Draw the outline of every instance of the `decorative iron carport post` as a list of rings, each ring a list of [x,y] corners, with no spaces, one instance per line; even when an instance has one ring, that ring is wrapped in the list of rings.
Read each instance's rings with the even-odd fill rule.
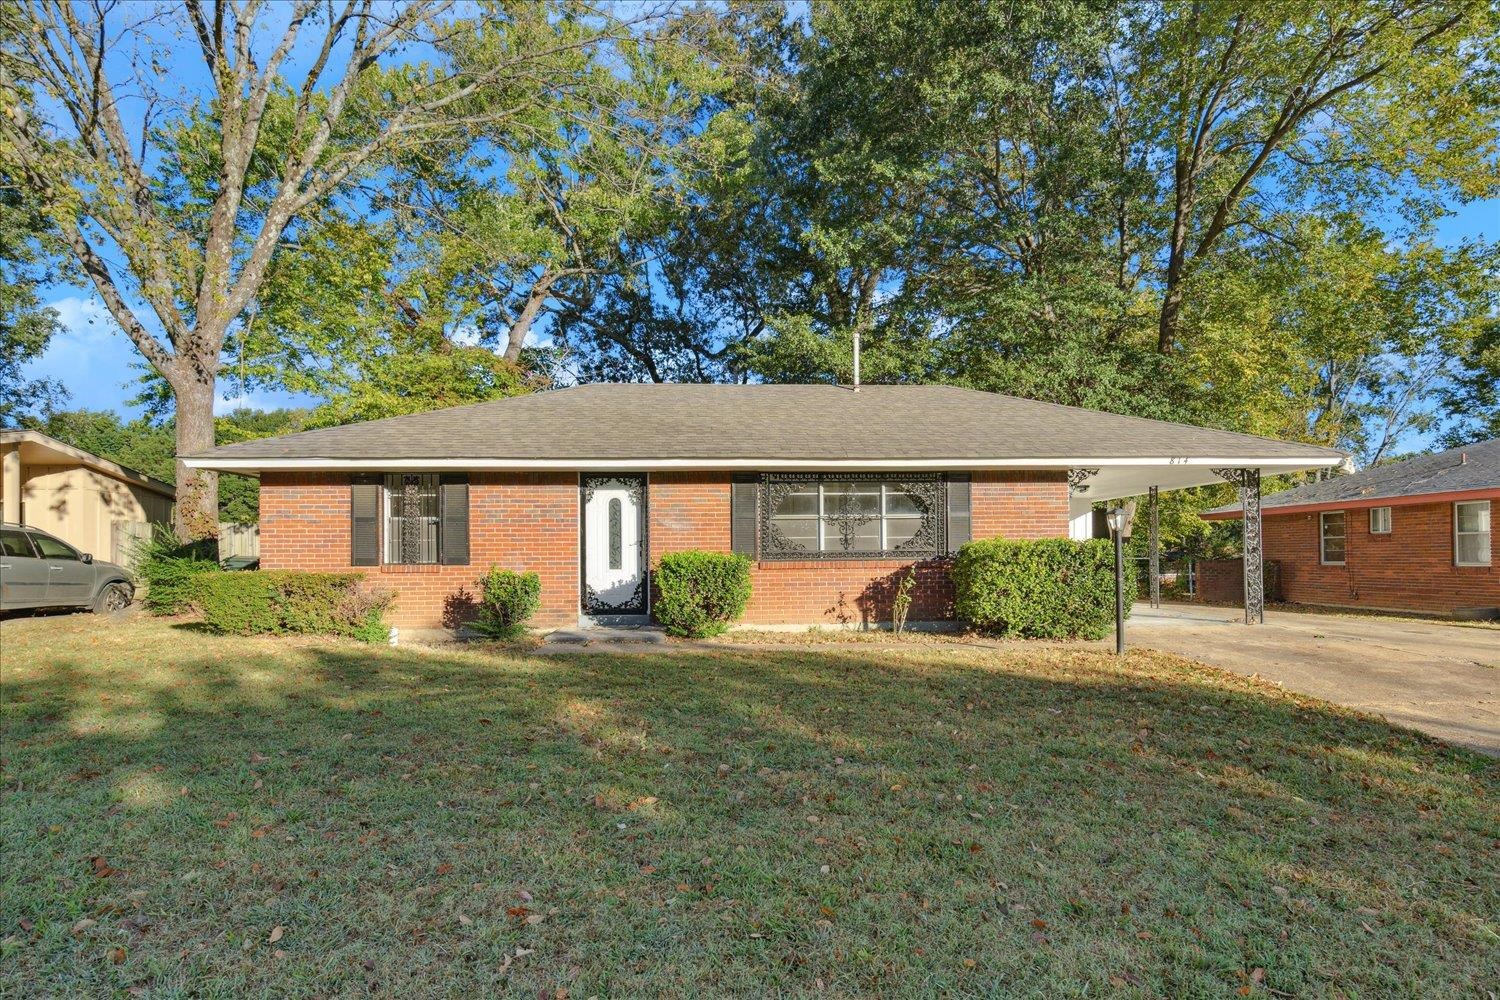
[[[1238,468],[1234,469],[1213,469],[1216,475],[1239,488],[1242,513],[1245,623],[1264,623],[1264,585],[1260,474],[1258,469]]]
[[[1149,524],[1149,558],[1148,563],[1150,598],[1150,607],[1157,608],[1161,607],[1160,576],[1159,499],[1159,488],[1153,484],[1148,491],[1148,498],[1150,519]]]

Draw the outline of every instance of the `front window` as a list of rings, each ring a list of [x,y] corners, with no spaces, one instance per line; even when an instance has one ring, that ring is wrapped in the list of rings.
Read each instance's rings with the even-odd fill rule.
[[[80,557],[77,551],[66,544],[49,536],[37,533],[30,536],[41,558],[55,560],[77,561]]]
[[[1321,536],[1321,563],[1331,565],[1344,565],[1346,558],[1345,518],[1344,511],[1328,511],[1322,513],[1320,522]]]
[[[1459,502],[1455,504],[1455,563],[1461,566],[1487,566],[1491,564],[1491,542],[1490,501]]]
[[[1370,533],[1375,534],[1391,534],[1391,507],[1373,507],[1370,511]]]
[[[764,550],[765,558],[869,558],[938,555],[944,543],[944,510],[942,483],[938,476],[843,477],[812,474],[766,477],[762,509],[765,513]]]
[[[438,526],[439,522],[438,479],[437,474],[388,474],[384,482],[385,562],[389,564],[421,564],[436,563],[438,559]]]

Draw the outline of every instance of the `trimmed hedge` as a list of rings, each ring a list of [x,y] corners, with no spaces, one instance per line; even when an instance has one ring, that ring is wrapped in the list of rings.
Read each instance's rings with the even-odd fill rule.
[[[511,639],[526,633],[526,623],[540,607],[540,578],[536,572],[517,573],[492,566],[486,575],[476,582],[481,591],[478,615],[470,627],[488,638]]]
[[[725,631],[729,624],[741,616],[751,595],[750,559],[743,554],[690,550],[664,554],[654,573],[659,595],[653,605],[654,615],[668,633],[676,636],[700,638],[716,635]]]
[[[1113,630],[1115,576],[1112,540],[1102,539],[1083,541],[1048,539],[1030,541],[984,539],[962,545],[951,574],[955,585],[955,610],[958,617],[984,632],[1030,638],[1067,639],[1073,638],[1100,639]],[[1135,595],[1134,573],[1125,573],[1126,614]]]
[[[187,612],[194,605],[203,576],[223,572],[217,558],[217,544],[212,540],[184,543],[168,530],[158,528],[148,541],[139,544],[131,555],[135,576],[145,584],[144,604],[149,613],[156,615],[172,615]]]
[[[362,573],[322,573],[291,571],[250,571],[219,573],[199,579],[193,601],[205,624],[216,631],[234,634],[332,634],[374,642],[387,641],[391,632],[381,617],[395,595],[390,592],[361,590]]]

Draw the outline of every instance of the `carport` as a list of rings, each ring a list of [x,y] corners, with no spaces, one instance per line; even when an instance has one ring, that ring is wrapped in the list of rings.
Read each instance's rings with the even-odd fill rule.
[[[1253,463],[1212,457],[1170,457],[1163,459],[1112,460],[1071,469],[1069,477],[1072,536],[1090,538],[1093,504],[1145,496],[1148,521],[1148,595],[1150,607],[1160,607],[1160,495],[1163,490],[1176,490],[1228,482],[1237,488],[1243,526],[1244,620],[1247,624],[1264,622],[1263,544],[1261,510],[1261,477],[1337,466],[1346,460],[1342,454],[1329,449],[1324,460],[1312,460],[1305,456],[1256,458]]]

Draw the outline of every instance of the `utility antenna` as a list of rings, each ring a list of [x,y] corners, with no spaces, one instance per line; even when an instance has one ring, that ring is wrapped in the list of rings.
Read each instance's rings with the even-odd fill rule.
[[[852,390],[858,393],[860,386],[860,362],[861,340],[859,327],[855,327],[853,331],[853,379]]]

